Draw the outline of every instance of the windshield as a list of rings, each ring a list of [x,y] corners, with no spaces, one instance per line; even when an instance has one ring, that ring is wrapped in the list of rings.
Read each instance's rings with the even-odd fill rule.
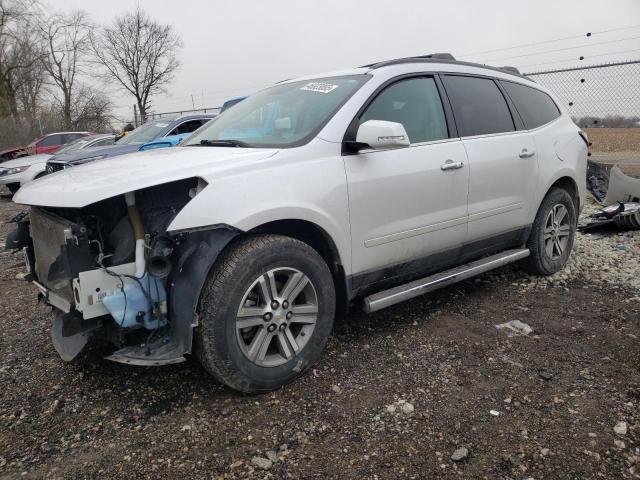
[[[258,147],[291,147],[303,144],[319,131],[355,91],[363,85],[370,77],[365,75],[354,75],[301,81],[277,85],[258,92],[237,104],[219,116],[183,142],[185,146],[196,145],[229,146],[230,142],[223,141],[235,140],[235,146]]]
[[[140,144],[149,142],[156,139],[175,119],[173,118],[165,118],[165,119],[150,121],[138,127],[116,142],[117,145],[130,144]]]

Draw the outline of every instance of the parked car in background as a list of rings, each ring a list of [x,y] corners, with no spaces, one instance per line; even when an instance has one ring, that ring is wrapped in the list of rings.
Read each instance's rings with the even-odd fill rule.
[[[172,147],[177,145],[181,143],[184,139],[189,137],[193,133],[185,133],[187,134],[172,135],[161,138],[145,144],[139,147],[139,151],[145,151],[159,148],[163,148]]]
[[[65,145],[54,154],[68,153],[73,151],[84,150],[82,149],[97,147],[114,145],[116,136],[113,134],[92,134],[87,136],[81,137]]]
[[[19,146],[17,147],[12,147],[0,150],[0,163],[17,158],[21,156],[29,155],[28,154],[26,146]]]
[[[37,154],[17,158],[0,164],[0,185],[6,185],[11,193],[15,193],[22,185],[39,177],[45,175],[46,163],[52,156],[51,154]],[[104,134],[102,135],[91,135],[81,137],[75,140],[61,148],[57,153],[68,152],[73,152],[99,146],[103,146],[113,144],[115,136],[111,134]]]
[[[95,134],[88,132],[60,132],[58,133],[51,133],[38,138],[31,143],[26,148],[26,150],[29,155],[41,154],[45,153],[52,154],[60,149],[65,145],[79,138]]]
[[[190,114],[163,118],[147,122],[120,139],[110,146],[94,148],[90,151],[68,152],[60,153],[51,158],[47,163],[46,172],[51,173],[73,166],[105,158],[136,152],[145,144],[171,136],[178,135],[188,136],[217,115],[213,114]]]
[[[238,96],[240,97],[235,97],[227,100],[225,101],[220,109],[220,113],[222,113],[231,107],[235,105],[243,100],[247,98],[247,96]]]

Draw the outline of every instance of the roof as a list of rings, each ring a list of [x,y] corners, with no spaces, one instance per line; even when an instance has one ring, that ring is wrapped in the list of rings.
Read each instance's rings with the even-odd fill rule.
[[[83,131],[63,131],[59,132],[53,132],[42,135],[42,137],[46,137],[51,135],[66,134],[82,134],[91,135],[95,134],[93,132]]]
[[[94,134],[90,134],[89,136],[95,139],[96,138],[97,138],[115,137],[115,134],[109,133],[96,133]]]
[[[536,82],[530,77],[520,74],[518,70],[514,67],[495,67],[483,64],[455,60],[451,54],[446,53],[428,54],[427,55],[401,58],[377,62],[359,67],[322,73],[284,80],[278,83],[287,83],[312,80],[340,76],[344,76],[373,73],[377,70],[381,70],[411,64],[430,64],[435,65],[469,67],[490,71],[486,73],[489,75],[491,71],[507,76],[511,76],[535,84]],[[434,68],[438,71],[447,69],[439,68]]]
[[[173,112],[169,112],[149,119],[145,123],[157,121],[177,121],[187,119],[209,118],[213,118],[217,116],[217,112],[205,113],[189,113]]]

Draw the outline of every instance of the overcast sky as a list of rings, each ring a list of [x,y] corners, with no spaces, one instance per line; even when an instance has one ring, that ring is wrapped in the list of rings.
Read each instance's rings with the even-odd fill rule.
[[[460,59],[485,62],[498,66],[508,64],[529,71],[640,57],[640,0],[460,0],[454,1],[386,0],[185,0],[140,0],[139,5],[158,21],[173,25],[182,38],[184,46],[180,54],[182,66],[168,93],[154,99],[153,111],[160,112],[191,108],[193,94],[196,108],[219,106],[226,98],[245,94],[283,79],[366,64],[374,61],[437,52],[449,52]],[[86,10],[96,23],[109,23],[115,16],[135,8],[136,2],[129,0],[43,0],[50,10],[68,11],[76,8]],[[112,96],[118,118],[131,118],[134,99],[120,93]],[[534,46],[469,55],[479,52],[575,36],[583,37]],[[605,33],[595,33],[632,26],[637,27]],[[560,49],[559,51],[533,55],[528,54]],[[582,63],[576,59],[581,55],[586,57]]]

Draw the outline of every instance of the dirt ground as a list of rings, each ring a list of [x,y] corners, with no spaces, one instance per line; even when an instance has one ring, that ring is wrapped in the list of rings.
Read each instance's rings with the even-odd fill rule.
[[[615,280],[566,275],[550,281],[536,281],[513,266],[368,316],[355,309],[337,324],[327,349],[314,371],[275,393],[259,396],[242,396],[215,383],[194,361],[163,368],[132,367],[103,361],[104,347],[94,347],[70,365],[60,361],[49,340],[49,308],[36,303],[36,289],[15,278],[24,269],[21,255],[0,254],[0,478],[98,478],[105,479],[154,478],[431,479],[435,478],[552,479],[640,478],[640,293]],[[613,232],[578,241],[576,266],[591,262],[590,271],[600,274],[599,256],[588,256],[594,247],[608,250],[614,268],[638,260],[638,235],[622,237]],[[517,319],[533,327],[530,335],[508,337],[493,325]],[[20,209],[5,198],[0,200],[0,220],[5,220]],[[11,227],[1,224],[1,241]],[[626,251],[612,251],[623,241]]]

